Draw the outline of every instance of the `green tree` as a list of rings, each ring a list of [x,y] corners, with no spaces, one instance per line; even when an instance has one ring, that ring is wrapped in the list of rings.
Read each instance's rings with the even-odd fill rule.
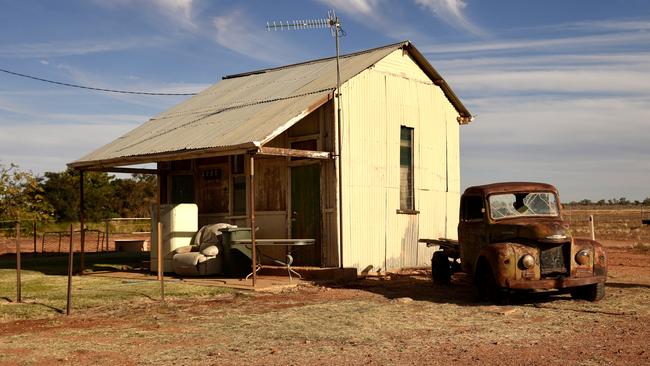
[[[155,196],[157,183],[155,175],[135,174],[129,179],[116,179],[112,181],[115,196],[114,205],[114,210],[122,217],[148,217],[150,213],[150,205],[155,203]]]
[[[45,179],[42,185],[47,200],[51,203],[55,210],[55,216],[58,221],[73,221],[79,218],[80,199],[79,190],[79,172],[72,169],[68,169],[63,172],[48,172],[44,173]],[[84,209],[86,220],[95,221],[116,216],[117,214],[114,208],[114,191],[111,182],[114,177],[102,172],[84,172]]]
[[[39,183],[39,179],[33,175],[30,171],[23,171],[16,165],[12,163],[8,166],[0,164],[0,220],[29,219],[43,220],[52,218],[53,208],[45,198],[43,190]]]
[[[135,175],[127,179],[120,179],[106,173],[94,172],[84,172],[84,198],[85,216],[88,221],[95,221],[115,217],[149,217],[149,205],[155,202],[156,177],[151,175]],[[79,172],[71,169],[61,172],[46,172],[42,185],[46,198],[54,206],[56,221],[73,221],[79,219]]]

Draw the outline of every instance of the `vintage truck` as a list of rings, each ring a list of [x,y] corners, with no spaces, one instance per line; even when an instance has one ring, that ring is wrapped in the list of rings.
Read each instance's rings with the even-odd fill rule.
[[[462,270],[472,278],[482,299],[500,301],[513,290],[546,290],[557,289],[570,292],[574,298],[596,301],[604,297],[607,272],[606,254],[601,244],[593,240],[573,238],[567,235],[568,225],[563,221],[558,192],[554,186],[542,183],[509,182],[484,185],[467,188],[461,197],[458,240],[442,239],[419,239],[429,245],[436,245],[440,248],[431,256],[432,278],[434,283],[449,283],[453,272]]]

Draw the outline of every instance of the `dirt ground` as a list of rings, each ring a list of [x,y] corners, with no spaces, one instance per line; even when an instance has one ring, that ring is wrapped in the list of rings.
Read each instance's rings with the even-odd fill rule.
[[[115,365],[291,365],[314,364],[420,365],[475,364],[556,365],[650,365],[650,226],[642,224],[637,210],[599,210],[574,208],[568,213],[573,235],[584,238],[590,235],[588,215],[594,215],[597,238],[607,247],[609,270],[605,299],[596,303],[572,300],[568,294],[552,293],[517,294],[509,305],[495,305],[477,302],[474,287],[461,275],[455,275],[451,286],[432,286],[426,270],[361,280],[346,285],[326,284],[305,285],[278,293],[254,293],[234,291],[214,297],[197,299],[170,298],[163,304],[150,297],[111,307],[107,306],[75,311],[70,317],[56,316],[52,318],[15,321],[0,323],[0,365],[104,364]],[[14,252],[15,240],[1,239],[0,253]],[[45,252],[58,252],[58,237],[47,237]],[[21,248],[26,252],[33,251],[33,239],[24,237]],[[96,239],[91,235],[86,244],[87,251],[95,251]],[[64,237],[61,251],[68,248]],[[39,236],[37,250],[42,248]]]
[[[366,364],[370,365],[403,364],[478,364],[575,365],[650,364],[650,253],[614,243],[608,250],[609,276],[606,299],[596,303],[572,300],[567,294],[536,294],[515,296],[511,305],[499,306],[476,302],[474,288],[461,276],[455,276],[451,286],[432,287],[425,271],[361,280],[345,285],[308,285],[278,293],[261,293],[233,292],[215,297],[189,301],[177,298],[162,304],[152,299],[145,299],[113,308],[100,307],[76,312],[69,317],[60,316],[50,319],[16,321],[0,323],[0,365],[102,364],[123,365],[147,364],[164,365],[239,365]]]

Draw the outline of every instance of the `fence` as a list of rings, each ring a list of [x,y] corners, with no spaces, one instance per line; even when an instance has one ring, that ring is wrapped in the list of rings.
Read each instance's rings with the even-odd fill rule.
[[[74,230],[71,235],[70,230],[63,230],[57,229],[60,225],[44,221],[40,222],[33,220],[20,220],[20,225],[16,226],[17,220],[0,221],[0,254],[15,253],[17,240],[23,253],[31,253],[35,255],[41,253],[67,253],[72,242],[73,251],[80,251],[80,230]],[[115,240],[124,239],[149,239],[150,218],[112,218],[99,223],[87,223],[85,230],[85,252],[104,252],[116,250]],[[20,227],[20,235],[17,236],[16,227]]]
[[[627,207],[627,206],[606,207],[598,206],[600,207],[585,206],[573,207],[569,206],[564,209],[564,219],[569,225],[571,234],[575,237],[591,238],[591,231],[589,217],[593,217],[594,232],[596,240],[608,240],[625,242],[646,243],[650,243],[650,222],[650,213],[648,207],[638,206]]]

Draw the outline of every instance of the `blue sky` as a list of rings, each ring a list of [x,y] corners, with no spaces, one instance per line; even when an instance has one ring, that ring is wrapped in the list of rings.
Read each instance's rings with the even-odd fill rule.
[[[0,1],[0,68],[65,82],[115,89],[178,93],[199,91],[229,74],[334,55],[334,42],[327,31],[266,32],[266,20],[325,18],[328,9],[335,8],[348,35],[341,42],[342,53],[356,51],[409,39],[430,60],[476,117],[475,123],[461,127],[461,186],[507,180],[551,181],[559,187],[565,200],[612,198],[642,199],[650,195],[650,0],[556,0],[534,1],[510,0],[354,0],[252,1],[164,0]],[[55,86],[0,73],[0,163],[14,163],[37,174],[65,169],[65,164],[82,156],[184,99],[180,97],[149,97],[92,92]]]

